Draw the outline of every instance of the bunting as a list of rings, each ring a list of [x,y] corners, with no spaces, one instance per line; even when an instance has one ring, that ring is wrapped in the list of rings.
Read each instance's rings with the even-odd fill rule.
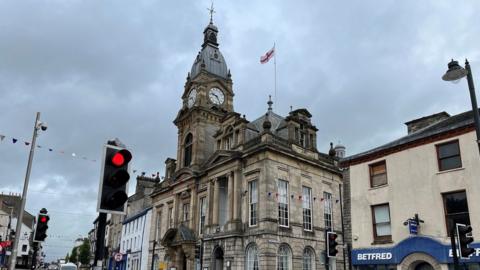
[[[49,147],[45,147],[41,145],[36,145],[37,148],[42,149],[48,150],[49,152],[56,153],[67,156],[65,150],[57,150],[53,148]],[[89,158],[86,156],[79,156],[77,153],[73,152],[68,155],[72,157],[72,158],[81,159],[86,161],[97,162],[97,161],[98,160]],[[134,174],[141,171],[143,176],[148,175],[143,171],[136,168],[132,170]],[[11,137],[12,143],[15,144],[20,140],[18,138]],[[8,136],[1,134],[0,135],[0,143],[4,141],[4,139]],[[25,146],[28,146],[32,143],[28,141],[23,141],[23,142]],[[158,174],[158,172],[151,174],[154,179]]]
[[[297,196],[293,193],[291,194],[290,195],[291,201],[293,202],[297,200],[301,202],[302,202],[304,198],[303,195],[299,195]],[[266,193],[269,199],[273,194],[275,197],[275,201],[278,201],[279,193],[275,192],[267,191]],[[334,202],[338,204],[340,201],[337,197]],[[323,198],[320,198],[320,202],[322,202],[326,199]],[[313,197],[313,201],[316,201],[317,199],[317,197]],[[248,191],[245,190],[244,193],[246,194]],[[332,196],[333,198],[333,195]]]

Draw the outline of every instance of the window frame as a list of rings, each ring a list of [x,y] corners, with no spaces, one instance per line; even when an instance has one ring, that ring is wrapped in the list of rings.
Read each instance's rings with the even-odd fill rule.
[[[387,169],[386,160],[383,160],[370,164],[369,165],[370,185],[371,189],[372,188],[380,187],[388,185],[388,173]],[[384,184],[374,185],[373,184],[373,177],[375,176],[382,175],[384,174],[385,176],[385,178],[386,180]],[[373,172],[373,167],[378,166],[380,165],[384,165],[385,169],[385,172],[386,173],[374,175]]]
[[[248,270],[258,270],[260,269],[259,265],[258,250],[256,243],[250,243],[247,247],[245,253],[245,269]],[[251,256],[249,256],[249,252],[253,252],[253,251],[256,253],[253,253],[253,265],[250,269]],[[256,268],[255,265],[255,261],[256,263]]]
[[[207,196],[202,196],[204,197],[200,197],[199,202],[199,234],[202,235],[203,235],[205,228],[206,215],[207,209],[207,204],[206,206],[207,200]],[[205,209],[201,206],[203,206],[204,203],[205,205]]]
[[[302,258],[302,270],[303,270],[309,270],[308,268],[306,269],[305,266],[306,266],[305,262],[306,257],[305,256],[307,252],[310,253],[310,263],[309,261],[310,266],[310,270],[313,270],[316,269],[316,257],[315,252],[312,247],[308,246],[307,246],[303,249]]]
[[[292,268],[293,262],[292,263],[293,256],[292,251],[289,245],[285,243],[281,243],[283,244],[280,244],[277,250],[276,261],[276,269],[279,270],[285,270],[285,268],[280,269],[279,267],[280,255],[280,251],[283,247],[285,249],[287,258],[286,267],[287,265],[287,270],[294,269]]]
[[[168,227],[169,229],[174,227],[175,225],[173,213],[174,209],[173,205],[169,205],[168,208]]]
[[[188,202],[184,202],[186,203],[182,203],[182,223],[187,224],[189,224],[188,223],[190,219],[190,203]]]
[[[248,182],[248,195],[249,193],[248,202],[249,206],[248,211],[249,227],[254,227],[258,225],[258,200],[259,202],[258,194],[259,196],[258,189],[258,179],[254,179]],[[256,202],[252,204],[252,195],[253,197],[252,188],[253,184],[255,184],[256,193],[255,191],[256,198]],[[254,218],[253,219],[253,214],[255,214]],[[255,221],[254,223],[251,221]]]
[[[289,228],[290,222],[289,223],[290,218],[290,214],[289,207],[290,203],[289,202],[290,198],[289,197],[289,182],[286,180],[281,179],[277,179],[277,181],[278,197],[279,197],[277,205],[278,215],[278,224],[280,227]],[[282,225],[280,222],[280,204],[284,204],[280,202],[280,197],[281,197],[279,185],[280,181],[285,182],[286,184],[285,196],[286,198],[286,216],[285,221],[286,219],[286,225]]]
[[[383,203],[381,204],[371,205],[372,222],[373,234],[374,243],[380,243],[391,242],[392,240],[392,224],[390,208],[389,203]],[[375,215],[375,207],[380,207],[383,206],[388,206],[389,223],[390,227],[390,235],[378,236],[376,231],[377,225]]]
[[[303,230],[311,232],[312,230],[313,232],[313,217],[312,212],[313,214],[312,195],[312,188],[308,186],[303,186],[302,184],[302,208],[303,226]],[[307,190],[308,192],[308,206],[310,207],[306,208],[304,207],[305,199],[306,197],[304,191]],[[309,228],[306,228],[307,223],[306,222],[306,218],[308,218],[306,215],[306,210],[309,210]]]
[[[457,190],[455,191],[451,191],[443,193],[441,193],[444,210],[445,226],[446,226],[447,236],[449,237],[451,236],[448,223],[450,223],[449,222],[446,204],[446,196],[449,195],[457,193],[463,193],[465,194],[465,198],[467,205],[467,212],[460,212],[454,213],[456,214],[460,214],[458,213],[464,214],[466,213],[468,216],[469,224],[465,224],[467,225],[471,225],[470,214],[468,207],[468,199],[467,195],[466,190]]]
[[[461,151],[460,146],[459,139],[456,139],[452,140],[440,143],[435,145],[436,148],[437,164],[439,172],[447,171],[456,169],[461,168],[462,168],[463,165],[461,155]],[[454,144],[454,142],[457,146],[458,150],[458,157],[460,162],[460,166],[458,167],[446,169],[443,169],[441,165],[441,160],[447,159],[449,158],[456,157],[457,155],[450,156],[446,157],[440,158],[440,147],[451,144]]]
[[[333,197],[332,193],[330,193],[326,191],[323,192],[324,211],[324,226],[326,229],[329,228],[333,230],[334,225],[333,220]],[[328,214],[330,218],[328,220],[330,224],[330,226],[327,226],[327,220],[326,215]],[[327,213],[327,208],[326,204],[328,203],[329,205],[329,213]]]
[[[193,137],[192,133],[189,132],[185,137],[184,142],[183,153],[184,151],[183,163],[184,167],[187,167],[191,165],[192,164],[193,156]],[[188,160],[187,158],[188,156]]]

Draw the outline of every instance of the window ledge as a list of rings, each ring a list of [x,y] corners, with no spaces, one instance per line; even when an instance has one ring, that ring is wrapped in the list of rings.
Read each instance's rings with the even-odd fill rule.
[[[435,174],[438,174],[436,175],[450,172],[464,170],[466,169],[463,167],[459,167],[461,168],[458,168],[447,170],[440,171]]]
[[[370,244],[372,245],[387,244],[391,244],[394,242],[390,239],[386,240],[375,240]]]
[[[369,190],[374,190],[379,189],[390,186],[387,184],[389,183],[386,184],[373,187],[370,187]]]

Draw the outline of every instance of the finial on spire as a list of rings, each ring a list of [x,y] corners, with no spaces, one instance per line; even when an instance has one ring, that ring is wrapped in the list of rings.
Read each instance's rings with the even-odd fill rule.
[[[271,95],[269,95],[269,101],[267,102],[268,106],[268,111],[272,111],[273,100],[272,102],[271,97]]]
[[[213,13],[215,13],[214,7],[213,4],[213,0],[211,3],[211,7],[206,9],[209,11],[210,15],[210,24],[213,24]]]

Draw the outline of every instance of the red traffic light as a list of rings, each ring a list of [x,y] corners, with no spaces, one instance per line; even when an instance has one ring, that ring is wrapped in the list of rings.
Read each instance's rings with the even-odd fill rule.
[[[124,164],[125,160],[122,154],[121,154],[117,152],[117,154],[116,152],[112,158],[112,164],[114,164],[116,166],[122,166]]]
[[[111,162],[114,166],[119,167],[123,166],[124,165],[130,161],[132,157],[131,153],[127,150],[125,149],[123,149],[119,151],[113,154],[113,155],[111,158]]]
[[[41,218],[40,216],[40,222],[42,223],[46,223],[48,220],[46,216],[42,216]]]

